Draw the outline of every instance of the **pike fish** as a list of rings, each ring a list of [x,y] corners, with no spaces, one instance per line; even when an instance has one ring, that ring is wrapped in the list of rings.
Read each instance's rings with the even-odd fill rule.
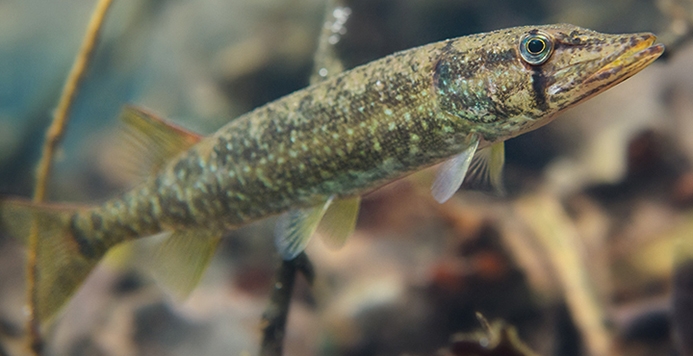
[[[97,206],[71,206],[55,204],[34,204],[17,198],[0,198],[0,228],[20,238],[27,238],[33,225],[38,234],[37,268],[38,316],[46,321],[67,301],[107,251],[125,241],[165,233],[156,256],[168,270],[162,277],[182,290],[191,290],[207,265],[223,232],[272,215],[282,214],[274,235],[280,255],[289,261],[301,252],[317,230],[329,246],[340,247],[354,229],[361,195],[428,166],[443,162],[431,192],[440,203],[449,199],[469,176],[500,187],[505,140],[547,124],[559,113],[627,79],[653,62],[665,49],[652,34],[604,34],[566,24],[518,27],[446,40],[399,52],[340,74],[276,100],[235,119],[207,138],[178,127],[137,108],[126,108],[122,117],[143,150],[138,156],[151,163],[153,172],[134,188]]]

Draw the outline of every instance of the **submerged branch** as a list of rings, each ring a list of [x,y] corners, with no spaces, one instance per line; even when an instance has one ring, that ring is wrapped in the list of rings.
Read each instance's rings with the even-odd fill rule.
[[[298,270],[304,275],[311,285],[314,278],[313,268],[305,252],[303,252],[292,261],[283,261],[277,272],[275,286],[272,293],[269,304],[263,316],[263,336],[260,355],[265,356],[274,356],[282,354],[283,342],[295,278]],[[351,13],[350,9],[344,5],[342,0],[327,0],[325,19],[314,58],[314,70],[310,80],[310,84],[315,84],[334,76],[344,70],[343,65],[337,54],[335,46],[346,32],[346,23]]]
[[[342,36],[346,34],[346,24],[351,14],[351,9],[345,5],[343,0],[328,0],[326,8],[325,17],[314,58],[314,70],[310,80],[310,84],[315,84],[342,72],[344,69],[343,65],[336,51],[336,46],[340,41]]]
[[[601,264],[597,257],[588,262],[584,252],[585,246],[574,226],[561,205],[553,196],[539,194],[535,197],[527,198],[518,201],[516,205],[516,211],[523,219],[536,237],[536,240],[546,252],[562,287],[564,296],[574,322],[584,338],[589,355],[612,355],[613,339],[613,332],[607,327],[608,316],[606,312],[607,306],[602,299],[603,294],[590,272],[590,266]]]
[[[37,202],[45,201],[48,180],[52,167],[54,154],[65,132],[68,123],[69,113],[78,89],[84,77],[90,61],[93,55],[106,14],[112,3],[112,0],[99,0],[93,13],[80,49],[76,57],[61,94],[51,125],[47,131],[42,151],[42,155],[37,167],[37,177],[33,200]],[[37,311],[37,290],[36,286],[37,270],[37,261],[38,233],[34,224],[29,237],[29,252],[27,260],[27,271],[28,279],[27,283],[28,305],[28,324],[30,347],[33,352],[38,355],[42,353],[43,344],[40,333],[40,322],[41,318]]]
[[[289,261],[283,261],[277,272],[275,285],[270,300],[269,304],[263,315],[263,337],[261,347],[260,355],[265,356],[274,356],[282,354],[282,347],[292,294],[297,272],[301,272],[311,285],[314,278],[314,273],[313,268],[305,252],[303,252],[293,260]]]

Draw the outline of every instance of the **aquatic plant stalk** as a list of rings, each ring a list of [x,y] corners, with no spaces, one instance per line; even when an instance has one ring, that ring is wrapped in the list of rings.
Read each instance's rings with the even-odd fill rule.
[[[313,267],[306,254],[303,252],[294,259],[290,261],[283,261],[277,270],[275,284],[268,306],[263,314],[262,321],[263,337],[261,343],[260,355],[265,356],[280,356],[283,352],[283,342],[289,310],[294,285],[297,274],[300,272],[305,276],[309,284],[312,284],[314,277]]]
[[[314,277],[311,262],[303,251],[296,259],[289,261],[283,261],[276,272],[276,279],[270,301],[263,315],[263,336],[260,354],[264,356],[282,355],[284,337],[294,282],[297,274],[300,270],[311,284]],[[328,0],[326,4],[325,19],[314,57],[314,69],[310,79],[311,84],[319,83],[343,71],[343,65],[337,54],[335,46],[346,31],[345,25],[351,13],[350,9],[344,5],[342,0]]]
[[[351,14],[351,9],[345,5],[343,0],[328,0],[326,7],[325,18],[314,57],[314,68],[313,73],[310,79],[310,84],[315,84],[342,72],[344,68],[343,64],[338,55],[336,50],[336,46],[347,31],[346,24]]]
[[[526,222],[540,244],[545,250],[562,286],[564,296],[572,317],[576,325],[584,338],[588,354],[595,356],[611,355],[613,351],[613,334],[606,324],[608,317],[605,304],[599,297],[598,287],[589,272],[587,257],[584,252],[584,246],[574,225],[557,199],[547,194],[539,194],[526,197],[518,201],[515,206],[518,213]]]
[[[83,79],[98,42],[99,35],[112,0],[99,0],[89,22],[85,36],[65,83],[50,127],[47,132],[42,151],[42,155],[37,167],[37,176],[33,199],[34,202],[40,202],[45,200],[48,180],[51,172],[54,154],[64,135],[69,119],[69,113],[80,85]],[[41,354],[42,342],[40,331],[40,318],[37,314],[37,291],[36,287],[37,267],[36,261],[38,242],[38,236],[35,224],[29,237],[29,251],[27,263],[28,324],[30,348],[36,355]]]

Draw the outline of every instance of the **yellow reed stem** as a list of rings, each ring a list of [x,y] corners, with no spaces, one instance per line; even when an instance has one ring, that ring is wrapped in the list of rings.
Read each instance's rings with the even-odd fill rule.
[[[56,150],[64,135],[69,119],[69,113],[80,84],[83,79],[95,49],[107,12],[113,0],[99,0],[90,20],[84,39],[64,85],[51,125],[47,131],[41,157],[37,167],[37,179],[33,198],[33,202],[43,202],[46,196],[47,184],[52,167],[53,159]],[[37,303],[38,298],[36,284],[37,272],[37,259],[38,237],[37,227],[33,225],[29,238],[29,250],[27,262],[28,327],[30,348],[36,356],[41,354],[43,344],[40,331],[40,322],[41,318],[38,314]]]

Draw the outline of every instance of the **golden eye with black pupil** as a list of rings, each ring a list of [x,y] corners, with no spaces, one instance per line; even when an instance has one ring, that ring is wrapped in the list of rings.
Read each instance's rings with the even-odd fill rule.
[[[533,55],[537,55],[541,53],[546,47],[546,43],[543,39],[539,39],[536,38],[529,40],[527,44],[527,49],[529,53]]]
[[[546,62],[552,53],[553,49],[553,43],[549,37],[541,33],[533,33],[524,36],[520,43],[520,53],[523,60],[531,65],[540,65]]]

